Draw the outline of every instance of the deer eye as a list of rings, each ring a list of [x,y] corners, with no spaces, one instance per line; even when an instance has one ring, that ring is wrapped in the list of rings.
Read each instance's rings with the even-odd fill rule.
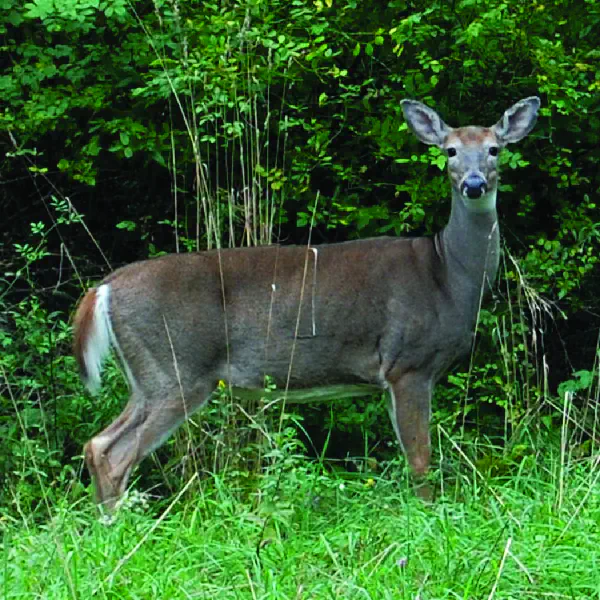
[[[489,148],[489,154],[494,157],[498,155],[499,149],[497,146],[492,146],[490,147]]]
[[[454,157],[457,155],[457,151],[456,148],[452,147],[448,147],[450,148],[447,148],[447,153],[450,158]]]

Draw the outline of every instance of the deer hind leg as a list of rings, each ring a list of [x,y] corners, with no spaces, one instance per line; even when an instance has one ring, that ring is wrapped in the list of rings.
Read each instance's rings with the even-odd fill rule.
[[[431,500],[432,491],[426,479],[429,470],[431,453],[430,430],[432,383],[431,379],[417,373],[411,372],[403,375],[393,382],[389,382],[391,399],[390,408],[390,416],[395,432],[414,475],[417,495],[426,500]]]
[[[132,469],[147,455],[162,444],[189,416],[203,405],[214,388],[206,385],[187,394],[184,403],[179,388],[162,395],[161,399],[147,394],[143,395],[138,391],[133,391],[126,407],[119,417],[108,427],[88,442],[84,448],[85,459],[94,483],[97,503],[104,509],[111,511],[125,491]]]
[[[122,494],[127,484],[128,476],[133,466],[131,459],[134,454],[133,449],[136,431],[144,419],[145,413],[143,400],[133,393],[125,409],[115,421],[100,433],[86,443],[84,447],[84,454],[87,466],[93,481],[95,489],[96,502],[104,508],[112,509],[115,503]],[[129,462],[125,463],[123,458],[129,450]]]

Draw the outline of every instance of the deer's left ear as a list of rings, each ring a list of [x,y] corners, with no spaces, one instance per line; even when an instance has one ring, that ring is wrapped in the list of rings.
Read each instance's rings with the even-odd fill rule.
[[[492,128],[499,141],[502,145],[518,142],[531,132],[536,122],[540,103],[539,97],[529,97],[518,102],[506,111],[503,116]]]

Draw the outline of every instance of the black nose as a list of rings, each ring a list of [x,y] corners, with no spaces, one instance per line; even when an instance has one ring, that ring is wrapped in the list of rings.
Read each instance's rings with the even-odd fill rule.
[[[477,175],[469,175],[465,180],[463,184],[463,191],[468,197],[473,199],[481,197],[486,191],[486,184],[485,180],[481,177]]]

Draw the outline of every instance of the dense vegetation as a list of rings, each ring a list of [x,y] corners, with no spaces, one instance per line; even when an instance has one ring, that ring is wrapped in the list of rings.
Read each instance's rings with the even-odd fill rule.
[[[55,600],[96,597],[109,599],[136,598],[301,599],[445,600],[596,599],[600,593],[598,577],[600,501],[592,469],[562,469],[559,456],[545,458],[560,478],[551,477],[532,460],[520,474],[509,478],[467,479],[459,497],[452,492],[428,509],[408,492],[408,488],[381,479],[374,487],[360,483],[340,485],[306,468],[287,471],[282,478],[278,502],[247,502],[229,481],[216,476],[193,501],[183,503],[177,498],[164,518],[148,515],[142,499],[132,496],[130,507],[108,528],[94,520],[88,507],[56,506],[52,523],[44,527],[6,528],[6,551],[0,573],[4,598],[51,598]]]
[[[596,204],[600,185],[600,51],[597,47],[600,7],[595,1],[467,0],[422,2],[355,0],[217,0],[210,2],[95,0],[1,0],[0,203],[0,524],[15,543],[0,570],[6,596],[23,569],[44,569],[54,558],[25,562],[32,548],[66,537],[74,542],[57,544],[61,574],[52,593],[27,584],[20,592],[55,598],[89,596],[120,558],[102,549],[127,535],[144,536],[152,522],[131,515],[116,534],[93,528],[84,542],[79,527],[91,519],[73,505],[89,503],[87,474],[82,470],[81,445],[120,412],[127,390],[117,368],[109,367],[102,395],[92,398],[81,387],[71,353],[70,315],[83,290],[119,265],[160,253],[270,243],[323,243],[370,236],[430,234],[444,225],[450,209],[444,155],[415,141],[403,119],[399,101],[408,96],[430,104],[451,124],[493,124],[513,101],[539,94],[543,105],[535,132],[517,147],[505,150],[499,207],[504,246],[500,278],[482,313],[473,355],[437,387],[435,413],[436,479],[450,500],[465,498],[463,509],[440,507],[432,515],[408,501],[402,471],[383,398],[376,398],[263,410],[264,405],[216,400],[139,471],[138,486],[169,500],[194,477],[167,525],[164,554],[178,525],[204,537],[197,514],[218,529],[217,517],[246,524],[214,532],[217,546],[229,536],[245,539],[230,597],[300,597],[299,585],[310,598],[334,589],[344,597],[385,597],[381,580],[370,589],[362,578],[380,572],[408,598],[476,598],[489,593],[500,563],[486,570],[481,562],[457,576],[458,566],[432,554],[401,569],[393,564],[408,551],[401,544],[462,548],[471,530],[480,528],[482,549],[499,562],[513,523],[531,518],[530,547],[545,553],[544,522],[577,552],[588,521],[598,520],[597,439],[600,223]],[[302,539],[314,539],[309,549],[297,544],[281,564],[315,561],[281,596],[251,546],[257,539]],[[502,598],[536,588],[532,581],[554,582],[513,561],[514,575]],[[93,556],[111,556],[106,569],[92,576],[69,563],[72,550],[85,548]],[[364,519],[364,533],[370,519],[381,519],[381,540],[344,538],[344,525]],[[580,587],[560,588],[564,598],[590,598],[599,593],[589,574],[579,573]],[[412,505],[413,525],[384,524],[375,502],[400,515]],[[334,564],[337,579],[309,593],[308,585]],[[431,573],[461,582],[444,596]],[[350,481],[355,496],[339,497],[340,481]],[[162,557],[148,555],[135,569],[147,569]],[[468,515],[464,531],[454,525],[459,510]],[[119,590],[100,585],[105,597],[125,597]],[[184,597],[157,584],[158,597]],[[79,516],[65,530],[65,510]],[[559,563],[555,554],[547,553],[547,568]],[[335,585],[352,580],[353,592]],[[306,493],[285,495],[295,485]],[[77,576],[89,579],[79,592]],[[274,565],[279,550],[267,549]]]

